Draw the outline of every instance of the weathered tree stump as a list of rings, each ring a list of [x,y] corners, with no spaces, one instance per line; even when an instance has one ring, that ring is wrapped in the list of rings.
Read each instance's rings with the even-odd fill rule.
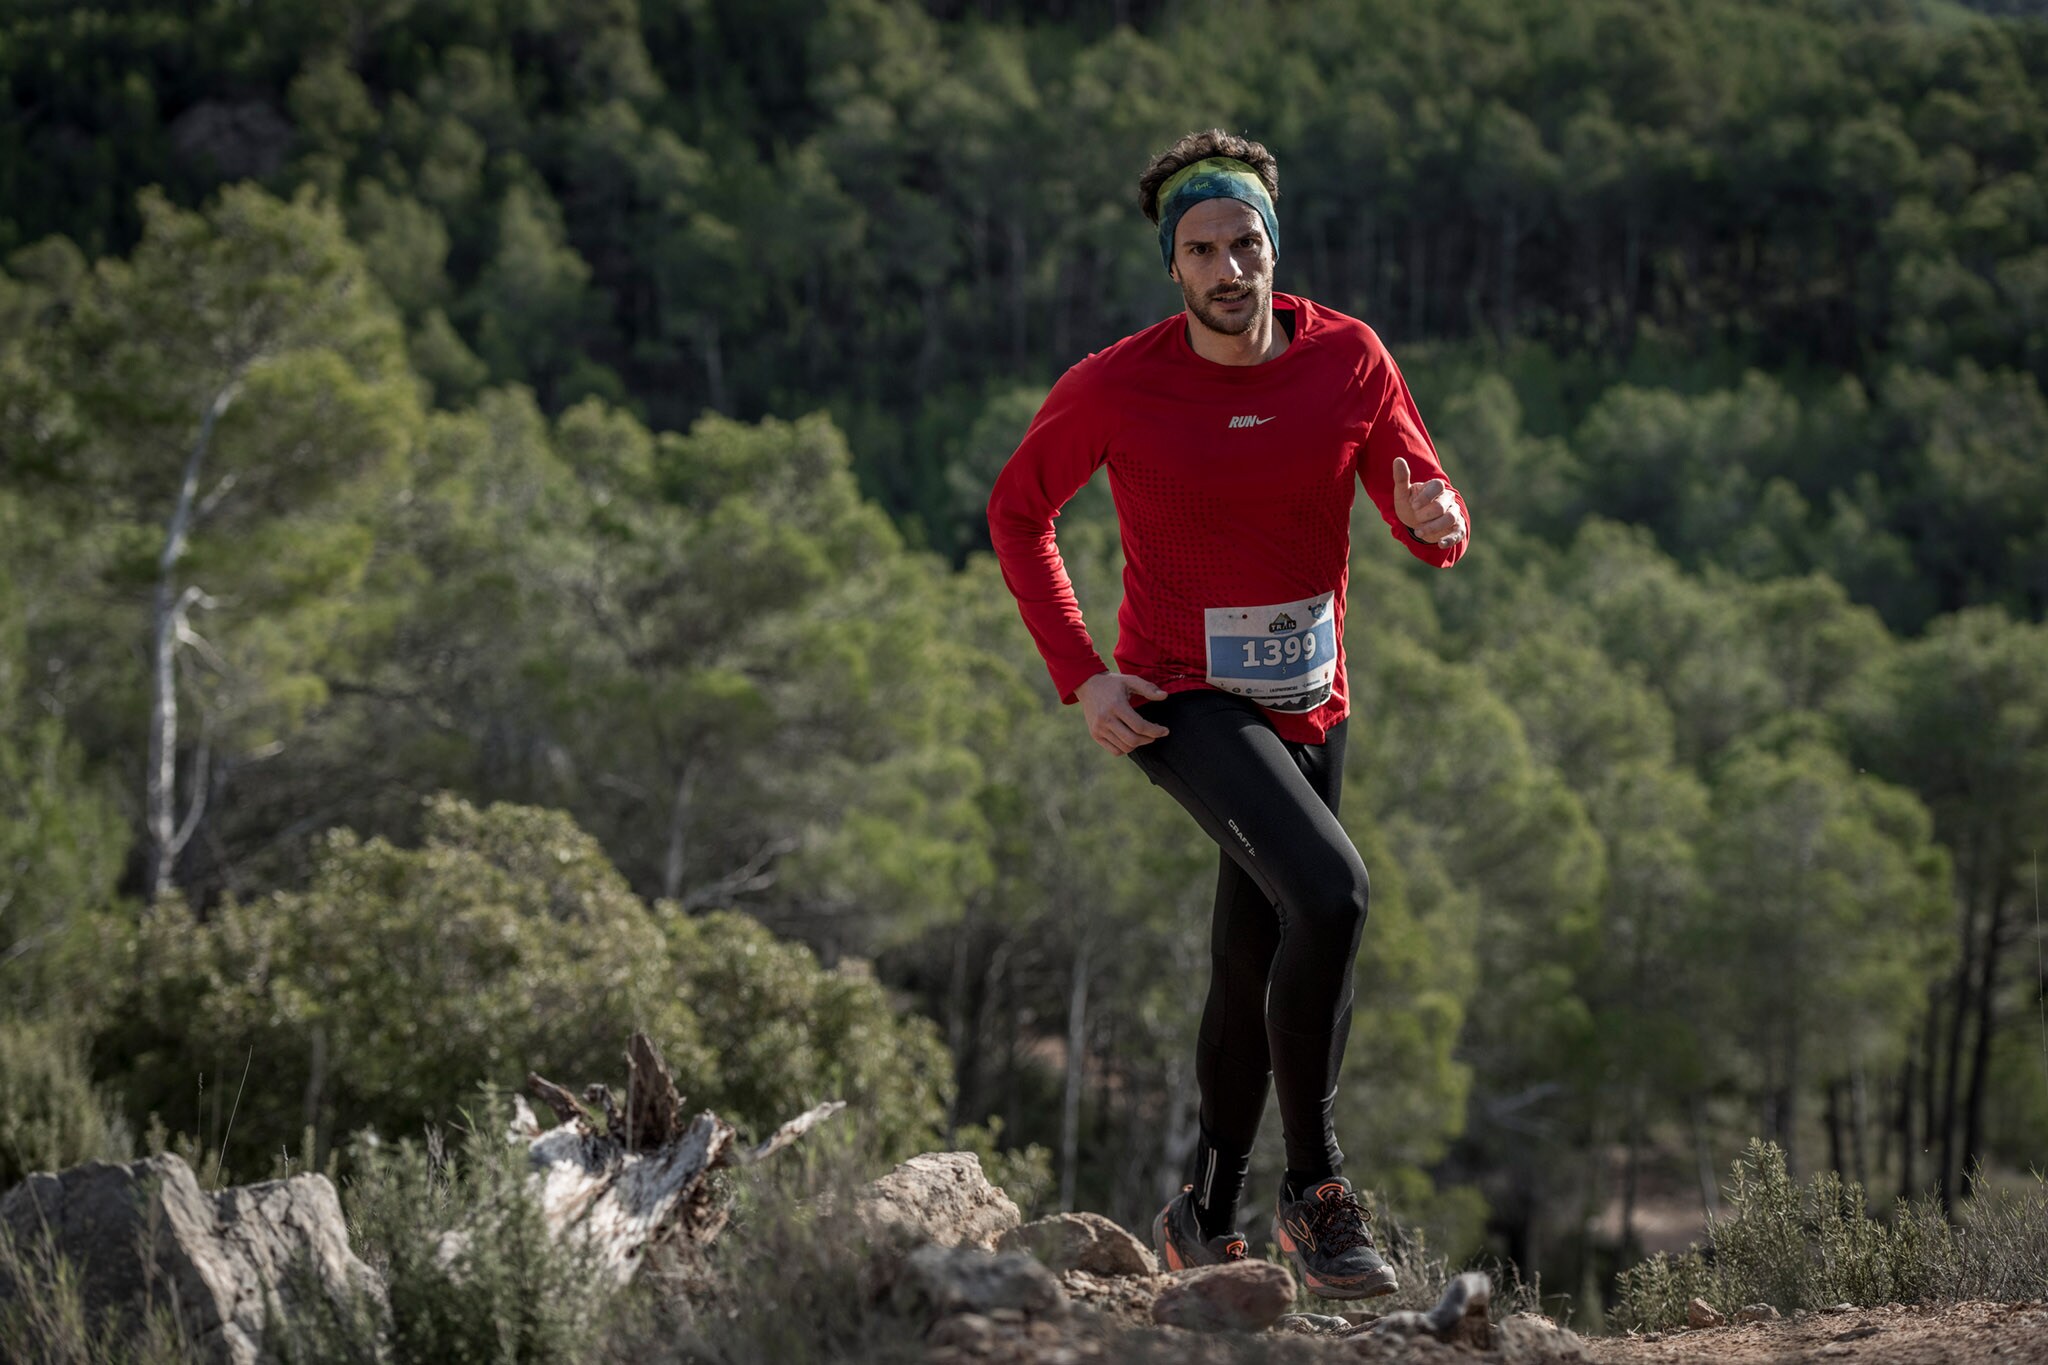
[[[842,1101],[827,1102],[791,1120],[753,1149],[736,1148],[737,1132],[729,1122],[706,1110],[685,1121],[682,1098],[657,1048],[645,1034],[636,1032],[629,1041],[627,1094],[623,1111],[609,1088],[599,1083],[586,1088],[582,1102],[565,1087],[529,1073],[527,1087],[557,1115],[559,1126],[544,1132],[523,1097],[517,1099],[510,1138],[528,1143],[546,1225],[555,1238],[573,1237],[596,1252],[621,1282],[630,1279],[651,1248],[667,1246],[686,1251],[707,1246],[724,1226],[728,1214],[714,1197],[708,1177],[717,1168],[752,1164],[791,1144],[819,1122],[845,1107]]]

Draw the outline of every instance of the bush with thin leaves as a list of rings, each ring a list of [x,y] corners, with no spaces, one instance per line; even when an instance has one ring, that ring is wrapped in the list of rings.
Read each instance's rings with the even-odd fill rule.
[[[93,1086],[77,1032],[59,1020],[0,1019],[0,1192],[34,1171],[56,1171],[90,1160],[124,1160],[133,1154],[133,1134]]]
[[[438,1128],[425,1140],[390,1144],[359,1136],[342,1193],[353,1247],[385,1281],[386,1305],[366,1295],[339,1305],[314,1292],[294,1296],[308,1310],[287,1321],[273,1314],[271,1348],[290,1365],[337,1365],[373,1362],[403,1365],[455,1362],[573,1361],[587,1359],[592,1331],[607,1318],[619,1289],[597,1256],[573,1238],[551,1238],[532,1184],[525,1146],[504,1140],[505,1112],[497,1108],[446,1138]]]
[[[1951,1224],[1932,1201],[1898,1202],[1888,1223],[1868,1217],[1863,1189],[1833,1172],[1820,1173],[1801,1188],[1790,1179],[1780,1148],[1754,1140],[1734,1168],[1727,1196],[1730,1214],[1708,1220],[1709,1251],[1696,1246],[1681,1256],[1657,1255],[1620,1275],[1614,1322],[1631,1328],[1664,1328],[1684,1323],[1688,1303],[1697,1296],[1725,1315],[1750,1303],[1765,1302],[1785,1311],[1849,1302],[1860,1306],[1973,1299],[2018,1300],[2048,1295],[2048,1184],[1980,1193]]]

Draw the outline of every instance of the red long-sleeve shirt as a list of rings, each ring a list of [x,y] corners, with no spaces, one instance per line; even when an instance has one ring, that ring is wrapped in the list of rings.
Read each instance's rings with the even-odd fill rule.
[[[1446,568],[1464,555],[1470,533],[1449,546],[1414,541],[1392,510],[1392,459],[1404,455],[1413,484],[1445,476],[1404,380],[1379,338],[1363,322],[1302,298],[1276,293],[1274,310],[1293,313],[1293,339],[1281,356],[1254,366],[1227,366],[1198,356],[1187,340],[1185,315],[1175,315],[1079,362],[1059,380],[996,481],[988,508],[992,541],[1005,578],[1063,701],[1105,666],[1093,644],[1056,546],[1053,525],[1060,508],[1106,463],[1126,557],[1116,665],[1170,692],[1210,686],[1205,612],[1212,608],[1289,603],[1334,591],[1338,667],[1328,699],[1308,711],[1267,711],[1282,738],[1317,744],[1350,709],[1342,648],[1351,507],[1360,480],[1398,542],[1425,563]]]

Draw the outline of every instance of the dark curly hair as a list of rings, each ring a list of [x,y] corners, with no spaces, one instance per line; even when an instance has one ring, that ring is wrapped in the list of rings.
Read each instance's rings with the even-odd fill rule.
[[[1279,196],[1277,160],[1265,146],[1257,141],[1213,128],[1184,135],[1167,149],[1155,156],[1140,177],[1138,184],[1139,205],[1147,220],[1156,225],[1159,221],[1158,197],[1161,186],[1177,172],[1191,164],[1212,157],[1229,157],[1247,163],[1257,175],[1268,195],[1276,204]]]

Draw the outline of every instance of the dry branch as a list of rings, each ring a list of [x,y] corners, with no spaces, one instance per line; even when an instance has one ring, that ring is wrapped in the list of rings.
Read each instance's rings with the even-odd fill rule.
[[[791,1120],[751,1151],[737,1148],[734,1126],[707,1110],[684,1122],[682,1099],[658,1050],[644,1034],[635,1033],[629,1043],[627,1105],[623,1115],[608,1087],[593,1083],[584,1095],[604,1115],[601,1120],[564,1087],[530,1073],[527,1087],[556,1113],[561,1125],[537,1136],[530,1109],[516,1120],[507,1136],[528,1144],[544,1218],[553,1237],[573,1236],[596,1250],[620,1281],[628,1280],[647,1252],[656,1246],[701,1247],[713,1240],[726,1222],[726,1212],[715,1197],[708,1176],[717,1167],[754,1163],[787,1146],[845,1105],[829,1102]]]

